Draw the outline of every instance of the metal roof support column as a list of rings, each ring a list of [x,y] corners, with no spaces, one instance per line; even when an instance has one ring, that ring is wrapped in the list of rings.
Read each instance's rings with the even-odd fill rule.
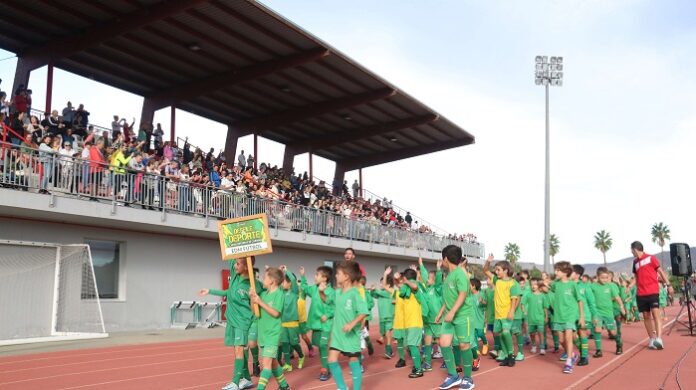
[[[13,86],[8,99],[9,100],[14,96],[15,92],[20,85],[23,85],[27,89],[31,71],[40,67],[41,66],[46,65],[46,62],[40,61],[34,58],[30,57],[18,56]]]
[[[225,160],[227,164],[230,169],[235,166],[236,151],[239,137],[245,135],[232,125],[228,125],[228,127],[226,139],[224,152]]]
[[[259,161],[258,154],[258,136],[255,132],[253,135],[253,169],[257,171],[258,159]]]
[[[170,144],[175,144],[176,142],[176,108],[173,104],[171,107],[170,120]]]
[[[364,198],[363,187],[363,183],[362,168],[359,168],[359,196],[362,198]]]
[[[313,154],[311,151],[308,153],[309,163],[309,177],[310,181],[313,181]]]
[[[333,189],[334,195],[338,196],[342,196],[342,188],[345,178],[346,169],[345,165],[340,163],[336,163],[335,172],[333,182]]]
[[[149,98],[145,98],[143,103],[140,120],[140,128],[143,128],[144,125],[152,125],[154,118],[154,113],[157,108],[157,103],[153,100]]]
[[[53,73],[54,67],[52,62],[49,62],[47,69],[47,77],[46,94],[45,109],[45,113],[50,113],[52,108],[52,103],[53,81]]]
[[[287,175],[291,174],[293,171],[294,158],[297,154],[295,149],[287,145],[286,144],[285,148],[282,168],[284,173]]]

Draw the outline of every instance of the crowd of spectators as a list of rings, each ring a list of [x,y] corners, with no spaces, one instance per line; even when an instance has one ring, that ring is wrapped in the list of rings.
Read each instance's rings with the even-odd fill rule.
[[[76,110],[69,101],[60,116],[57,110],[44,114],[43,119],[31,114],[31,91],[20,87],[12,100],[8,102],[5,93],[0,92],[0,120],[11,129],[9,141],[16,146],[7,157],[34,153],[34,159],[14,158],[14,164],[22,164],[22,168],[4,169],[16,176],[25,171],[24,181],[33,173],[38,176],[42,194],[54,189],[70,192],[93,199],[116,197],[123,206],[139,205],[143,208],[156,209],[163,207],[192,213],[218,212],[225,204],[225,197],[231,196],[269,200],[290,205],[298,205],[370,224],[394,227],[426,234],[432,232],[429,227],[416,221],[409,212],[402,216],[387,198],[372,201],[363,199],[357,181],[349,189],[347,181],[343,183],[340,190],[330,187],[323,181],[316,182],[306,173],[296,174],[265,163],[255,164],[254,156],[242,150],[235,161],[227,162],[222,151],[216,154],[213,147],[206,153],[200,149],[191,147],[187,140],[182,147],[164,140],[164,132],[160,124],[143,123],[135,130],[135,117],[131,122],[114,115],[110,131],[97,129],[89,123],[89,113],[81,103]],[[449,235],[449,239],[475,243],[477,237],[470,235]],[[3,157],[3,163],[7,166],[9,159]]]

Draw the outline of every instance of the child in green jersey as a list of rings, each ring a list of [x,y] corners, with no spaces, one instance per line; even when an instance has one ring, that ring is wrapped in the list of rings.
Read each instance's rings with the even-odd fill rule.
[[[433,342],[437,342],[440,336],[441,330],[441,322],[436,322],[436,318],[442,305],[442,270],[441,272],[442,261],[438,260],[436,264],[436,271],[428,271],[424,265],[421,257],[418,261],[419,265],[420,276],[423,281],[428,281],[425,285],[425,299],[427,306],[427,315],[423,318],[424,328],[423,351],[425,363],[423,365],[423,371],[432,371],[432,358]]]
[[[279,287],[284,278],[283,272],[276,268],[268,268],[265,273],[263,281],[264,291],[260,295],[252,293],[250,294],[252,302],[259,305],[261,314],[258,323],[258,344],[261,349],[261,361],[262,369],[257,388],[259,390],[265,389],[272,375],[275,377],[281,390],[290,390],[290,387],[284,377],[283,370],[277,361],[278,347],[280,343],[281,330],[281,316],[284,304],[284,296],[283,292]]]
[[[292,351],[296,352],[298,356],[298,369],[303,369],[305,357],[300,344],[300,335],[298,305],[298,288],[295,275],[287,270],[284,265],[279,268],[284,272],[284,279],[282,283],[282,289],[284,293],[284,304],[281,317],[282,321],[282,331],[280,340],[284,363],[282,367],[284,371],[292,372],[291,357]]]
[[[499,335],[493,333],[495,318],[495,301],[494,296],[493,281],[491,278],[487,278],[487,288],[483,290],[484,297],[484,301],[486,305],[486,326],[487,332],[493,334],[494,346],[490,353],[491,357],[496,358],[498,357],[498,353],[501,349],[500,339]],[[484,355],[488,354],[488,344],[483,344],[482,353]]]
[[[255,321],[255,317],[252,311],[249,293],[251,285],[248,275],[246,259],[242,258],[230,262],[231,274],[228,290],[203,289],[199,291],[199,296],[214,295],[228,298],[225,315],[227,323],[224,342],[226,346],[233,346],[235,358],[233,378],[231,382],[224,386],[222,390],[230,390],[247,389],[253,387],[248,369],[247,348],[249,343],[248,336],[250,329]],[[257,294],[264,290],[258,281],[254,279]],[[252,265],[256,259],[252,257]]]
[[[593,339],[595,340],[596,350],[594,357],[602,357],[601,330],[603,328],[607,330],[610,336],[613,336],[616,343],[616,355],[622,354],[622,338],[616,326],[616,322],[613,313],[613,303],[618,302],[621,310],[625,313],[618,289],[617,285],[611,281],[610,274],[606,267],[599,267],[597,271],[598,282],[592,284],[597,310],[597,317],[593,323],[594,327]]]
[[[381,344],[385,343],[385,350],[384,357],[390,360],[393,356],[392,338],[394,309],[394,301],[391,293],[384,288],[377,289],[373,286],[370,293],[373,298],[377,299],[378,309],[380,338],[376,341]],[[392,275],[386,275],[386,283],[389,288],[393,288],[394,283]],[[384,282],[384,278],[380,278],[380,283]]]
[[[544,328],[548,318],[548,303],[546,298],[539,288],[541,282],[540,278],[530,278],[531,294],[523,295],[522,303],[526,310],[528,329],[532,341],[531,354],[536,353],[538,348],[541,349],[542,345],[542,334],[545,334]]]
[[[523,303],[524,297],[529,294],[526,289],[526,279],[519,274],[515,279],[518,285],[520,293],[520,303],[517,305],[513,319],[511,330],[512,335],[516,342],[517,348],[517,353],[515,356],[515,361],[524,361],[524,355],[523,350],[524,346],[523,323],[525,322],[526,312]]]
[[[588,339],[592,326],[593,320],[597,315],[595,296],[591,286],[583,282],[582,278],[584,274],[584,267],[574,264],[571,279],[576,285],[576,291],[583,304],[584,323],[578,322],[578,327],[577,332],[579,339],[580,359],[577,363],[578,366],[589,365],[588,352],[589,350]]]
[[[338,390],[348,390],[338,360],[340,354],[348,357],[353,381],[353,390],[361,390],[362,372],[359,358],[361,347],[361,332],[360,325],[368,313],[367,305],[365,300],[354,286],[354,283],[360,279],[360,269],[357,263],[353,261],[344,261],[336,266],[336,277],[337,287],[334,300],[336,308],[331,330],[331,338],[329,356],[329,367],[334,378]]]
[[[306,279],[304,267],[300,267],[301,283],[302,289],[311,300],[311,304],[307,321],[309,329],[312,331],[312,344],[317,345],[319,349],[322,369],[321,367],[319,379],[322,381],[326,381],[330,379],[330,374],[328,368],[328,357],[329,339],[331,327],[331,320],[334,315],[334,293],[333,288],[329,285],[332,275],[332,268],[325,266],[321,266],[317,268],[315,275],[315,285],[309,286]]]
[[[554,293],[554,322],[551,329],[558,334],[565,351],[566,358],[563,372],[569,374],[573,372],[573,367],[577,361],[579,355],[572,350],[574,346],[573,339],[573,334],[577,329],[578,319],[581,324],[584,324],[584,320],[583,303],[577,292],[576,285],[570,279],[573,269],[570,263],[566,261],[562,261],[555,264],[554,268],[556,276],[556,280],[553,285]]]
[[[471,346],[473,359],[472,366],[472,371],[478,371],[480,364],[480,356],[478,352],[478,345],[480,340],[484,349],[487,350],[487,341],[484,330],[485,322],[485,313],[486,303],[484,295],[481,291],[481,281],[474,277],[470,279],[471,293],[466,297],[472,302],[468,303],[472,306],[473,310],[472,322],[474,331],[472,335],[472,342]]]

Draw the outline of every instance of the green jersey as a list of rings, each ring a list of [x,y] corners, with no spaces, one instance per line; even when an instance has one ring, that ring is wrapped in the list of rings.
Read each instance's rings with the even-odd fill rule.
[[[577,281],[576,286],[577,292],[580,299],[583,303],[583,311],[585,322],[589,323],[594,318],[597,316],[597,312],[595,298],[594,293],[590,285],[585,283],[581,281]]]
[[[225,313],[228,326],[247,331],[254,319],[254,315],[251,306],[249,294],[250,288],[250,283],[248,277],[235,274],[233,269],[232,271],[228,289],[222,290],[210,289],[209,294],[217,296],[222,296],[226,297],[227,306]],[[255,279],[256,289],[259,296],[263,290],[261,283]]]
[[[366,301],[361,296],[359,292],[356,288],[352,287],[346,290],[341,289],[335,290],[335,302],[336,312],[331,330],[330,347],[343,352],[352,353],[360,352],[361,343],[360,328],[360,323],[356,324],[350,331],[344,332],[343,327],[347,324],[353,321],[360,315],[367,315],[368,311]]]
[[[516,307],[513,319],[516,320],[520,320],[524,318],[526,309],[523,309],[524,301],[524,297],[529,294],[529,293],[526,288],[521,288],[521,287],[517,281],[513,282],[516,284],[521,294],[519,298],[520,300],[518,303],[517,307]]]
[[[484,298],[484,294],[480,292],[476,293],[470,292],[472,293],[468,294],[466,299],[468,305],[472,306],[472,317],[471,317],[473,329],[483,329],[485,320],[484,313],[486,305]]]
[[[659,307],[663,308],[666,307],[667,303],[667,297],[668,293],[667,288],[666,286],[661,286],[659,292],[658,300],[659,302]]]
[[[282,312],[281,319],[283,323],[290,322],[299,322],[298,305],[297,303],[298,299],[298,289],[295,276],[290,272],[286,272],[286,274],[290,280],[291,287],[287,290],[283,290],[284,298],[284,303]]]
[[[331,286],[327,285],[324,292],[325,300],[322,299],[318,285],[309,286],[305,277],[301,276],[301,285],[303,290],[311,299],[311,303],[307,323],[309,329],[319,331],[330,331],[331,327],[331,323],[330,319],[334,317],[334,302],[335,294],[333,289]],[[326,321],[322,323],[321,318],[322,316],[326,316]]]
[[[545,295],[545,296],[547,303],[549,319],[549,322],[555,322],[554,319],[554,309],[553,307],[555,296],[554,292],[549,290]]]
[[[604,318],[614,318],[613,306],[613,302],[619,295],[619,293],[617,285],[613,283],[602,284],[598,283],[592,283],[592,289],[594,293],[597,310],[598,315]]]
[[[546,295],[540,292],[523,295],[522,302],[526,311],[528,324],[535,326],[542,326],[545,324],[546,312],[548,308],[548,301]]]
[[[260,317],[258,321],[258,345],[262,347],[278,346],[280,342],[281,324],[281,317],[274,318],[262,308],[260,310]],[[260,296],[262,301],[280,313],[282,313],[284,302],[284,295],[282,289],[277,288],[273,291],[264,291]]]
[[[470,281],[469,277],[463,269],[457,266],[446,278],[443,289],[443,296],[446,309],[446,313],[451,310],[458,297],[461,292],[470,293]],[[471,305],[467,305],[465,300],[465,302],[454,315],[453,323],[457,324],[462,323],[473,315]]]
[[[378,311],[380,321],[385,321],[393,319],[394,315],[394,305],[392,296],[387,290],[381,289],[379,290],[372,290],[371,294],[373,298],[377,299]]]
[[[363,288],[364,294],[364,298],[366,301],[368,311],[367,320],[370,321],[372,320],[372,313],[374,306],[374,300],[369,291]]]
[[[611,283],[615,285],[622,302],[625,302],[626,298],[626,289],[618,284],[613,282]],[[616,315],[620,314],[621,310],[621,308],[618,302],[619,301],[614,300],[613,303],[613,314]]]
[[[493,324],[495,319],[495,310],[494,289],[490,287],[484,290],[483,289],[484,293],[486,305],[486,318],[488,324]]]
[[[554,321],[557,323],[568,324],[577,322],[579,318],[579,307],[578,303],[580,299],[577,292],[576,283],[568,280],[564,282],[559,280],[554,284],[555,288],[554,297]]]
[[[434,324],[437,316],[442,306],[442,271],[437,269],[434,285],[424,286],[425,300],[428,310],[427,314],[424,318],[424,323]],[[420,271],[422,280],[427,281],[429,276],[429,273],[424,265],[420,265]]]

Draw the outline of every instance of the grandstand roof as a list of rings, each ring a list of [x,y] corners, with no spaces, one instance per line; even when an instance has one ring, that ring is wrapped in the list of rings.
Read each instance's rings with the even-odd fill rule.
[[[172,105],[195,114],[230,125],[242,134],[256,134],[287,145],[299,154],[308,151],[342,164],[347,171],[474,143],[473,136],[420,102],[387,82],[330,46],[258,2],[233,0],[124,0],[102,1],[78,0],[27,0],[0,2],[0,46],[18,54],[21,58],[53,63],[58,68],[146,97],[158,108]]]

